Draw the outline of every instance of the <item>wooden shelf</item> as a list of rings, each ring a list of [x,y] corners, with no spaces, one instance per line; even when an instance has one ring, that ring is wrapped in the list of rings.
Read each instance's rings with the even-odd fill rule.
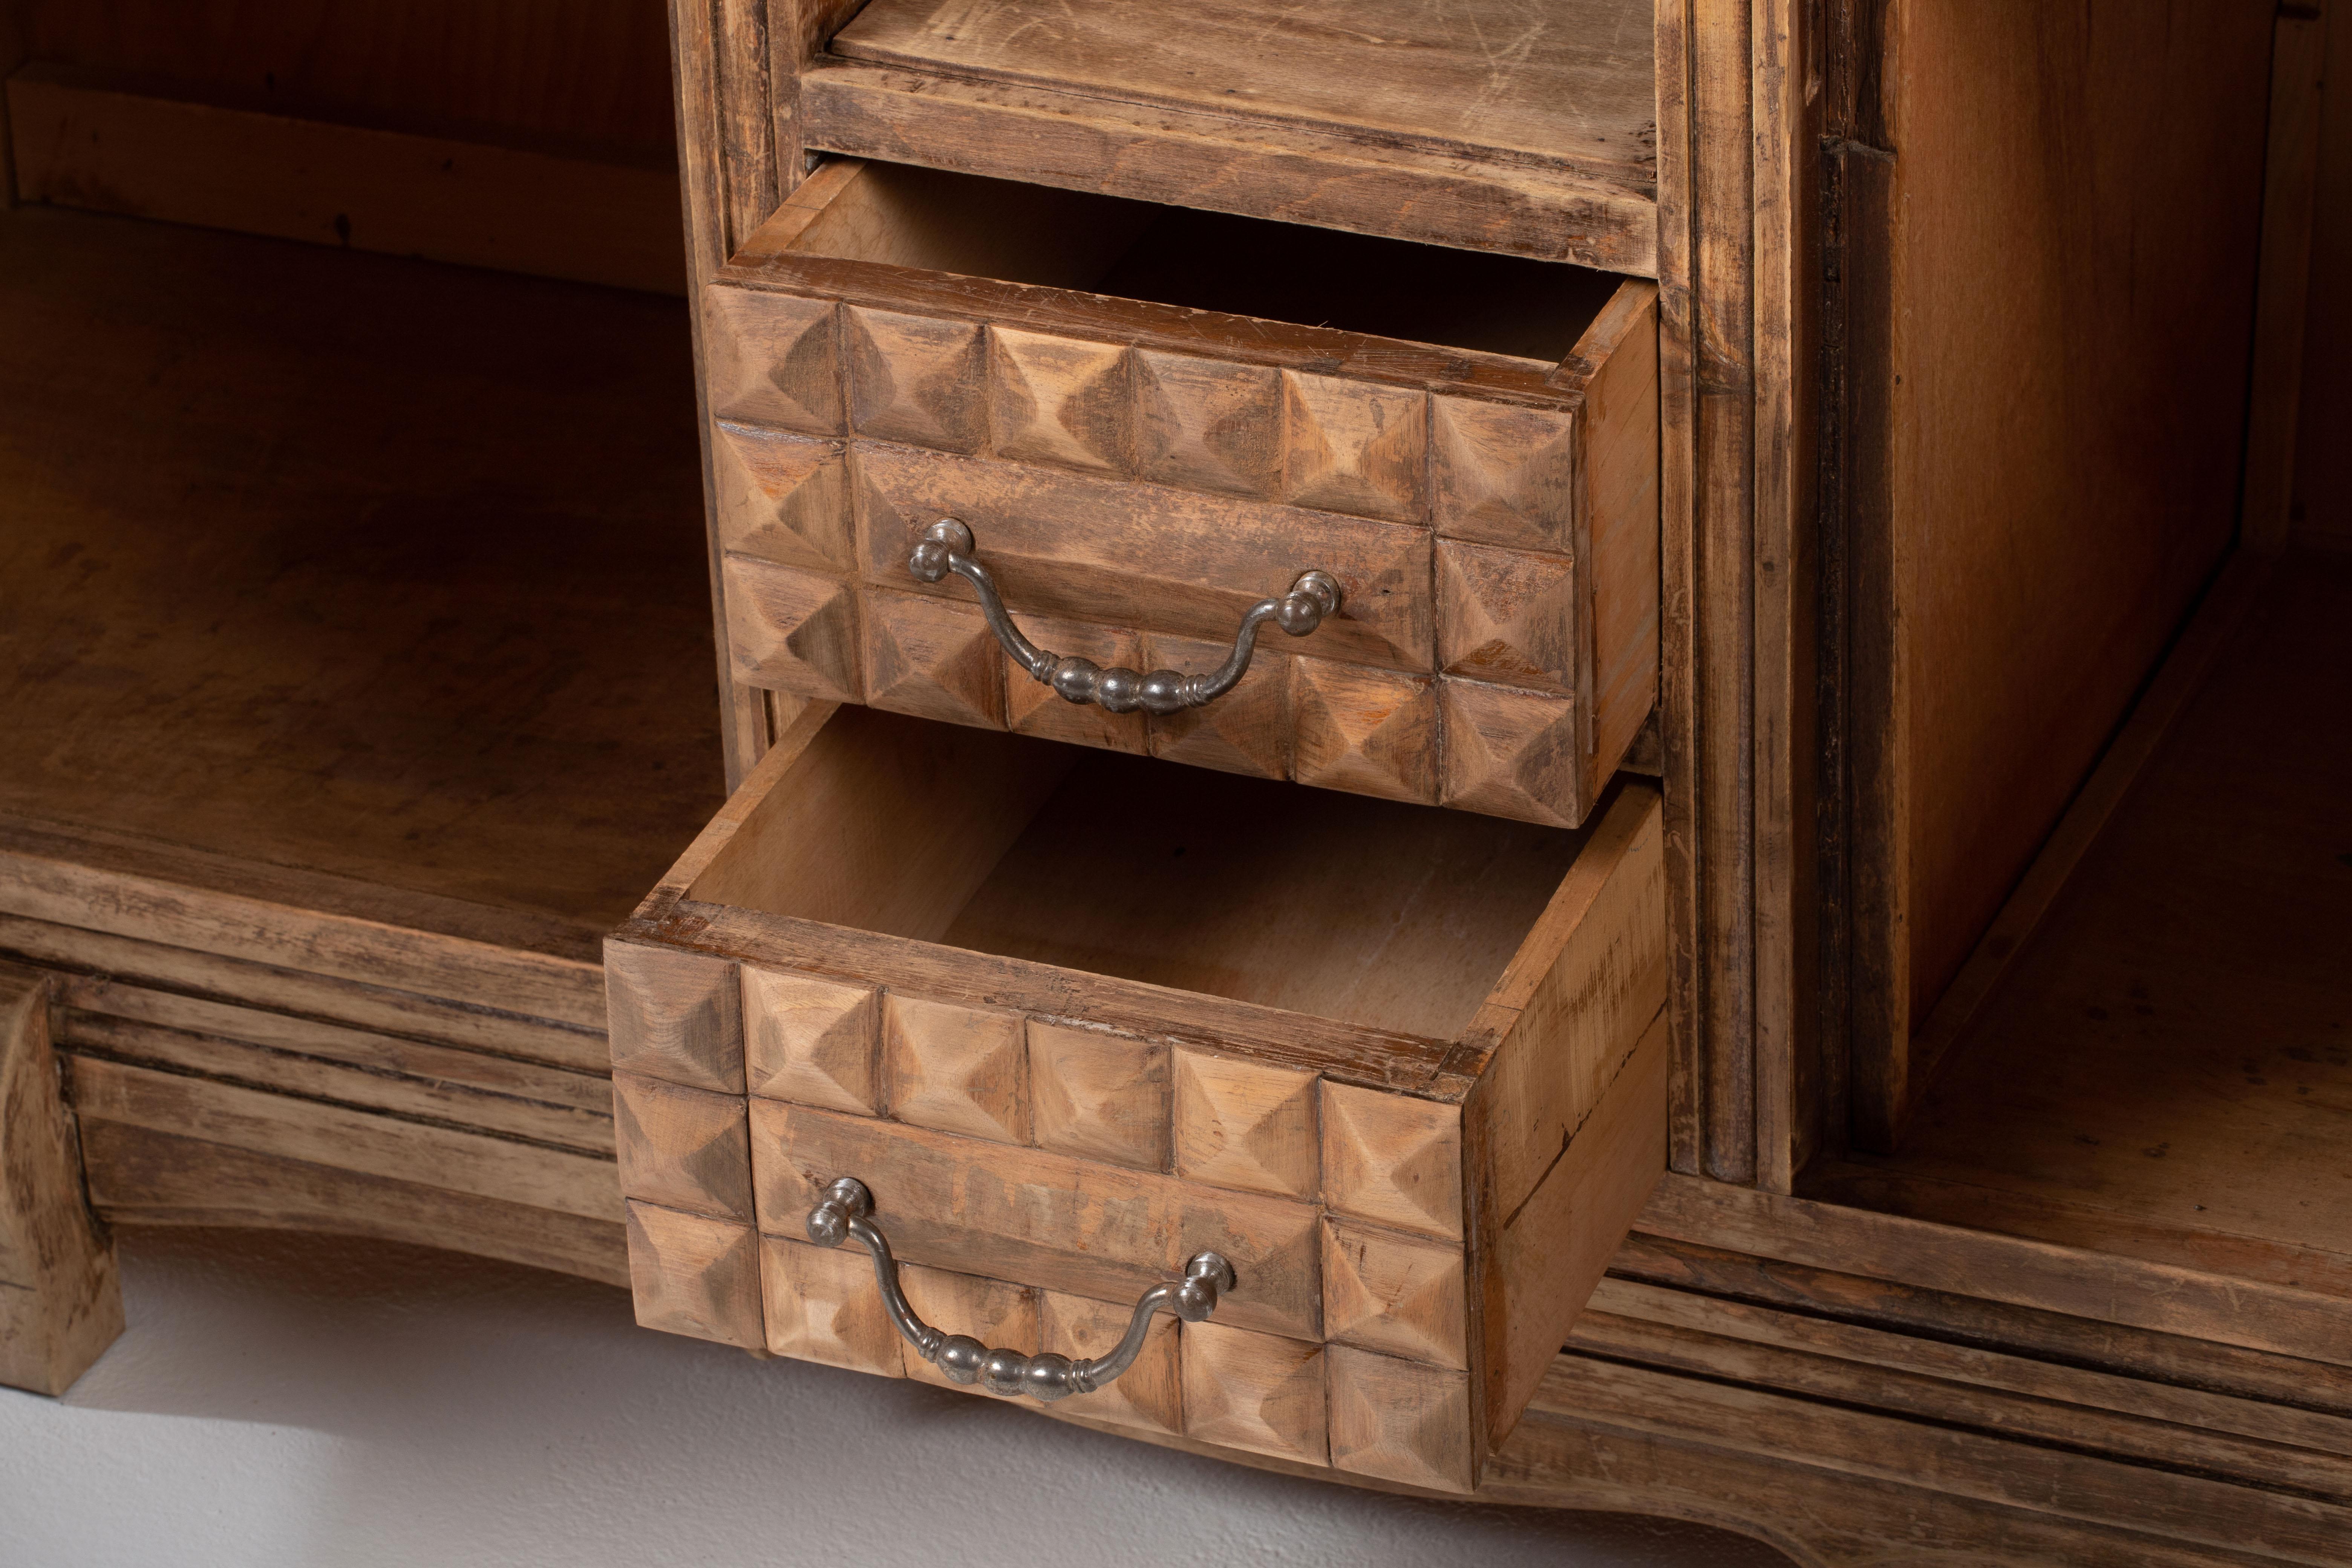
[[[2352,1298],[2352,555],[2305,550],[2270,568],[2244,555],[2233,563],[1927,1032],[1947,1062],[1895,1157],[1855,1156],[1807,1174],[1807,1194],[1864,1207]]]
[[[25,206],[0,217],[0,579],[9,585],[0,614],[0,813],[18,820],[11,854],[142,865],[169,880],[250,883],[251,896],[408,926],[458,928],[584,962],[719,803],[721,785],[688,335],[677,300],[58,209]]]
[[[1654,20],[1650,0],[1481,0],[1437,8],[1409,0],[1318,0],[1274,7],[1258,0],[1136,0],[1076,5],[1016,0],[979,9],[941,0],[872,0],[800,80],[804,138],[809,147],[1163,202],[1654,276],[1656,262]]]

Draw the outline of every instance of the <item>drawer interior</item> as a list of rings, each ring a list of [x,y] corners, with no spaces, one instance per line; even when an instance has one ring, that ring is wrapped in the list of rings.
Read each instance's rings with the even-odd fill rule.
[[[1624,280],[1612,274],[1576,266],[1119,198],[880,162],[835,164],[837,192],[813,179],[826,203],[824,214],[782,244],[782,251],[900,265],[1050,287],[1555,363],[1567,355]]]
[[[847,706],[834,712],[686,890],[689,898],[1266,1005],[1389,1031],[1449,1040],[1463,1031],[1550,900],[1590,834],[1310,789]]]

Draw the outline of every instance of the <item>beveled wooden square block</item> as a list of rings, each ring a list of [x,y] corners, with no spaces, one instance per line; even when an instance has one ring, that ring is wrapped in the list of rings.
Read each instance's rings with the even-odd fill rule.
[[[1106,474],[1126,474],[1132,468],[1134,397],[1126,349],[1117,344],[1064,338],[994,325],[989,329],[989,407],[995,453],[1000,457]]]
[[[740,973],[747,1088],[750,1094],[869,1115],[879,1113],[879,997],[877,989],[746,964]]]
[[[1192,1180],[1270,1194],[1313,1199],[1319,1185],[1320,1162],[1317,1111],[1317,1075],[1311,1071],[1283,1068],[1179,1046],[1172,1052],[1174,1083],[1173,1157],[1176,1173]]]
[[[993,729],[1003,728],[1003,653],[982,612],[965,605],[919,595],[869,590],[865,618],[864,666],[869,703],[875,707],[944,721]]]
[[[1443,805],[1556,826],[1576,826],[1586,812],[1577,715],[1573,700],[1444,678],[1440,680],[1439,704],[1444,733]]]
[[[854,535],[844,442],[795,436],[722,420],[716,423],[710,449],[716,494],[715,521],[719,549],[786,564],[846,573],[855,566]]]
[[[1426,395],[1419,391],[1286,370],[1283,374],[1283,467],[1281,500],[1299,505],[1395,521],[1418,522],[1425,520],[1424,474],[1427,452]]]
[[[1288,778],[1291,759],[1290,658],[1269,650],[1263,637],[1251,666],[1233,689],[1206,706],[1148,718],[1150,755],[1225,772],[1268,778]],[[1188,671],[1216,668],[1231,652],[1231,646],[1164,636],[1145,637],[1146,668],[1169,668]]]
[[[743,1091],[742,1027],[735,963],[672,949],[608,940],[604,949],[609,1042],[613,1068],[695,1088],[739,1094]]]
[[[852,306],[845,308],[853,430],[858,434],[949,452],[970,453],[979,450],[985,425],[983,329],[971,323]]]
[[[1145,1170],[1166,1170],[1170,1155],[1171,1106],[1169,1048],[1164,1043],[1130,1038],[1103,1031],[1032,1022],[1027,1026],[1034,1142],[1038,1147]]]
[[[982,1010],[890,994],[884,1000],[883,1060],[886,1100],[892,1115],[909,1124],[1008,1143],[1027,1142],[1029,1121],[1024,1022],[1019,1014]]]
[[[1475,1484],[1469,1379],[1466,1373],[1425,1365],[1335,1344],[1326,1352],[1329,1400],[1329,1463],[1341,1470],[1439,1490],[1468,1492]]]
[[[750,1152],[743,1098],[688,1088],[628,1072],[616,1072],[613,1079],[619,1181],[624,1194],[675,1209],[747,1223],[752,1221]]]
[[[1349,1221],[1327,1218],[1324,1226],[1325,1331],[1327,1339],[1459,1370],[1466,1368],[1467,1303],[1463,1251],[1459,1245],[1430,1242]]]
[[[1292,671],[1294,776],[1298,783],[1421,804],[1433,804],[1437,798],[1436,699],[1432,679],[1360,666],[1304,658],[1295,660]]]
[[[1272,369],[1140,349],[1135,354],[1137,473],[1144,479],[1196,489],[1266,499],[1275,493],[1280,459],[1280,393],[1278,373]]]
[[[760,424],[814,435],[840,435],[844,426],[832,302],[766,291],[714,286],[704,289],[705,330],[703,351],[711,416],[718,418]]]
[[[901,1263],[900,1283],[918,1318],[945,1334],[968,1336],[991,1348],[1007,1348],[1028,1354],[1041,1344],[1037,1292],[1024,1287],[978,1276]],[[942,1386],[982,1392],[977,1384],[956,1384],[901,1336],[898,1336],[901,1363],[906,1376]]]
[[[1091,1394],[1068,1396],[1056,1408],[1088,1419],[1171,1435],[1183,1431],[1181,1334],[1179,1321],[1165,1312],[1155,1315],[1135,1364],[1112,1384]],[[1105,1355],[1125,1334],[1133,1308],[1057,1292],[1039,1291],[1040,1348],[1075,1360]]]
[[[1570,547],[1574,517],[1575,415],[1562,411],[1522,408],[1437,394],[1431,396],[1433,523],[1440,535],[1528,549],[1564,551]]]
[[[905,1375],[898,1347],[904,1342],[888,1319],[870,1258],[855,1242],[828,1249],[769,1235],[759,1239],[766,1347],[773,1353],[893,1376]]]
[[[1327,1205],[1338,1214],[1456,1241],[1464,1231],[1460,1110],[1457,1106],[1325,1081],[1321,1086],[1323,1192]]]
[[[743,684],[824,700],[859,701],[856,597],[848,584],[837,579],[751,558],[726,556],[721,574],[732,671]]]
[[[1181,1333],[1185,1435],[1195,1439],[1318,1465],[1328,1460],[1323,1346],[1206,1321],[1184,1324]]]
[[[757,1350],[764,1344],[758,1236],[751,1226],[681,1213],[632,1200],[626,1204],[625,1234],[635,1320],[640,1326]]]
[[[1070,703],[1005,656],[1003,668],[1008,727],[1019,733],[1140,754],[1148,750],[1147,717],[1141,710],[1116,715],[1093,703]],[[1064,656],[1089,658],[1100,668],[1144,668],[1142,638],[1132,630],[1023,615],[1019,623],[1037,646]]]
[[[1440,668],[1448,673],[1516,688],[1561,694],[1572,693],[1576,683],[1579,625],[1577,573],[1568,555],[1523,552],[1441,539],[1436,547],[1437,618]]]

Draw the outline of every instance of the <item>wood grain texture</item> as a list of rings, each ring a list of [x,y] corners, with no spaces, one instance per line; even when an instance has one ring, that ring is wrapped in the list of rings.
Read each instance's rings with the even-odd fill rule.
[[[1462,1249],[1336,1219],[1326,1219],[1323,1233],[1324,1326],[1326,1340],[1458,1370],[1467,1367],[1466,1296]]]
[[[1325,1080],[1319,1108],[1325,1203],[1335,1212],[1378,1224],[1446,1238],[1462,1237],[1464,1183],[1460,1111],[1457,1107],[1402,1099]]]
[[[615,942],[607,943],[605,966],[613,1068],[714,1092],[740,1094],[744,1088],[744,1028],[738,965],[671,950]]]
[[[671,1211],[656,1205],[631,1202],[625,1206],[629,1278],[636,1320],[641,1326],[755,1350],[764,1346],[760,1239],[748,1225]]]
[[[1322,1346],[1213,1322],[1186,1324],[1180,1335],[1186,1436],[1228,1447],[1322,1464],[1328,1454],[1325,1366],[1328,1352]]]
[[[615,1072],[613,1088],[620,1189],[625,1196],[667,1208],[748,1225],[752,1219],[750,1159],[744,1102],[740,1096],[709,1093],[630,1073]]]
[[[1135,1363],[1113,1384],[1090,1394],[1073,1395],[1061,1404],[1074,1415],[1143,1433],[1170,1434],[1182,1431],[1184,1386],[1180,1345],[1183,1327],[1165,1313],[1156,1316]],[[1044,1290],[1038,1292],[1042,1348],[1068,1357],[1100,1356],[1124,1336],[1133,1308]]]
[[[1167,1043],[1133,1039],[1105,1032],[1031,1020],[1026,1028],[1034,1139],[1037,1147],[1144,1170],[1168,1170],[1171,1145],[1171,1053]]]
[[[845,451],[841,442],[803,438],[759,426],[720,420],[711,437],[711,459],[716,485],[712,525],[721,550],[785,564],[818,570],[845,571],[854,564],[853,525]]]
[[[2275,550],[2289,538],[2296,500],[2294,481],[2323,139],[2324,71],[2327,50],[2327,19],[2324,6],[2314,16],[2282,10],[2274,22],[2261,243],[2240,525],[2242,542],[2257,550]]]
[[[1470,1492],[1476,1481],[1468,1375],[1336,1344],[1326,1352],[1326,1373],[1330,1384],[1329,1450],[1335,1469],[1449,1492]]]
[[[881,1069],[885,1101],[895,1119],[913,1125],[1009,1143],[1027,1142],[1030,1125],[1029,1066],[1023,1017],[1015,1013],[974,1009],[894,994],[884,997]]]
[[[948,1335],[965,1335],[992,1348],[1010,1348],[1025,1354],[1041,1344],[1039,1292],[996,1279],[906,1264],[899,1270],[900,1285],[919,1320]],[[975,1385],[958,1385],[893,1331],[904,1375],[944,1387],[965,1387],[982,1393]],[[863,1255],[854,1248],[843,1255],[857,1262]]]
[[[858,1248],[824,1248],[765,1234],[757,1239],[768,1350],[773,1353],[890,1376],[904,1375],[903,1342],[888,1319],[870,1259]]]
[[[1283,1196],[1312,1197],[1318,1189],[1320,1168],[1317,1079],[1313,1072],[1266,1066],[1203,1049],[1178,1046],[1173,1052],[1173,1170],[1189,1179]]]
[[[495,132],[463,138],[336,122],[242,102],[156,94],[141,77],[39,62],[7,79],[8,121],[20,198],[70,207],[668,294],[684,292],[684,262],[677,231],[677,178],[670,160],[659,153],[631,160],[618,151],[500,143]]]
[[[1250,1283],[1220,1306],[1220,1321],[1281,1333],[1311,1337],[1319,1324],[1319,1240],[1315,1209],[1303,1205],[1200,1187],[1155,1173],[1124,1170],[1041,1150],[1022,1149],[761,1100],[751,1104],[753,1171],[761,1227],[772,1235],[797,1235],[826,1181],[856,1174],[874,1190],[877,1219],[901,1257],[932,1266],[1002,1278],[1098,1300],[1130,1301],[1153,1284],[1181,1276],[1184,1260],[1203,1247],[1225,1253]]]
[[[48,978],[37,971],[0,964],[0,1384],[60,1396],[123,1330],[119,1278],[110,1239],[87,1205],[76,1129],[65,1105],[49,1033]]]
[[[750,1094],[847,1111],[879,1114],[884,1103],[878,1057],[880,1003],[875,989],[746,965],[740,970],[747,1090]]]

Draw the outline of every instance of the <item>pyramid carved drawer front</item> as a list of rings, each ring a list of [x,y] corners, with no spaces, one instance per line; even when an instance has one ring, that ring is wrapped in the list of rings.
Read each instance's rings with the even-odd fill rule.
[[[1054,1403],[1057,1413],[1426,1488],[1473,1488],[1664,1163],[1665,969],[1660,810],[1648,784],[1622,783],[1578,833],[1187,773],[1107,752],[845,706],[804,713],[606,952],[622,1170],[637,1315],[646,1326],[888,1375],[954,1383],[940,1336],[1079,1363],[1119,1344],[1139,1300],[1213,1251],[1234,1281],[1197,1320],[1156,1312],[1116,1379]],[[843,1177],[862,1184],[896,1272],[810,1220]],[[894,1322],[885,1274],[933,1341],[930,1352]]]
[[[1092,744],[1217,769],[1558,826],[1581,824],[1650,709],[1655,691],[1657,545],[1655,286],[1559,268],[1558,289],[1590,297],[1558,336],[1559,362],[1439,347],[1035,284],[1117,286],[1139,223],[1160,208],[845,162],[815,175],[704,292],[702,334],[730,670],[742,686]],[[910,572],[912,549],[942,517],[961,520],[1022,632],[1052,652],[1140,671],[1214,669],[1248,609],[1314,569],[1341,590],[1338,611],[1295,638],[1266,629],[1238,687],[1182,712],[1078,712],[1003,651],[966,581]],[[992,195],[983,213],[957,206],[973,184]]]

